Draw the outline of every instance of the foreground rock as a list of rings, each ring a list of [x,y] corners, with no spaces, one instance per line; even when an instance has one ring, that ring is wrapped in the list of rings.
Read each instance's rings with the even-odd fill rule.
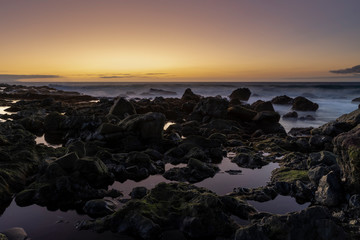
[[[266,218],[264,218],[254,224],[239,229],[236,233],[235,240],[265,239],[290,239],[295,240],[312,239],[325,240],[330,239],[341,240],[350,239],[350,236],[338,225],[337,225],[335,220],[330,213],[325,207],[311,207],[298,213],[293,213],[286,215],[276,215]]]
[[[147,195],[140,200],[131,200],[121,209],[114,214],[98,220],[85,222],[80,225],[80,229],[93,229],[97,231],[101,231],[110,230],[114,232],[129,232],[134,235],[143,239],[158,239],[164,230],[178,229],[187,237],[193,239],[200,239],[220,237],[229,237],[233,235],[236,229],[236,225],[230,217],[232,214],[245,219],[256,212],[253,208],[249,206],[244,202],[231,197],[220,197],[205,189],[186,184],[176,183],[166,184],[161,182]]]
[[[342,177],[345,181],[347,189],[352,192],[360,192],[360,127],[357,127],[352,130],[348,132],[341,134],[334,139],[335,152],[340,156],[337,160],[341,170]]]

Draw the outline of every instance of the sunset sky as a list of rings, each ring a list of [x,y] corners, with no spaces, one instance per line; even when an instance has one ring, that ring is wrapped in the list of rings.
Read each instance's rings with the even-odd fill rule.
[[[0,0],[0,80],[65,81],[244,81],[321,78],[328,76],[339,76],[328,71],[347,68],[360,64],[360,0],[340,0],[206,0],[105,0]]]

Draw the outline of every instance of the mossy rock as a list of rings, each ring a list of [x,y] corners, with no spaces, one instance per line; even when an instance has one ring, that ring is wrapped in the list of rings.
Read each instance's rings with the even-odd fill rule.
[[[299,180],[303,182],[308,182],[310,181],[308,177],[308,171],[306,170],[296,170],[283,167],[285,168],[278,168],[273,171],[272,174],[271,180],[274,182],[294,182],[298,180]]]
[[[116,232],[129,232],[144,239],[159,239],[159,226],[162,231],[169,229],[177,229],[183,232],[184,235],[192,239],[214,239],[217,237],[230,237],[234,234],[237,227],[231,218],[231,215],[239,215],[239,217],[246,217],[256,211],[244,202],[235,199],[229,200],[232,197],[223,198],[206,189],[183,183],[160,183],[145,196],[141,200],[137,199],[130,200],[124,207],[113,214],[104,218],[86,222],[81,225],[81,229],[94,229],[99,231],[112,230]],[[136,222],[132,221],[135,219],[139,220]]]

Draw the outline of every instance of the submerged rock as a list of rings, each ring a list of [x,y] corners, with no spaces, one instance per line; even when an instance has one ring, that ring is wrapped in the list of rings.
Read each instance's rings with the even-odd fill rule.
[[[298,117],[298,113],[294,111],[290,112],[289,112],[283,115],[283,118],[286,119],[297,119]]]

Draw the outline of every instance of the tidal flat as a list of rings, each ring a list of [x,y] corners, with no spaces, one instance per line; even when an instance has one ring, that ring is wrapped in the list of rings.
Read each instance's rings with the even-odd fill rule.
[[[304,96],[288,96],[280,91],[278,96],[266,97],[257,96],[247,87],[236,87],[226,96],[203,96],[188,88],[176,98],[177,91],[150,88],[147,92],[164,96],[124,97],[103,97],[59,89],[47,86],[24,86],[2,84],[0,96],[0,215],[0,239],[112,239],[346,239],[359,238],[360,188],[359,168],[360,164],[360,111],[352,100],[342,100],[353,110],[328,122],[316,122],[326,101]]]

